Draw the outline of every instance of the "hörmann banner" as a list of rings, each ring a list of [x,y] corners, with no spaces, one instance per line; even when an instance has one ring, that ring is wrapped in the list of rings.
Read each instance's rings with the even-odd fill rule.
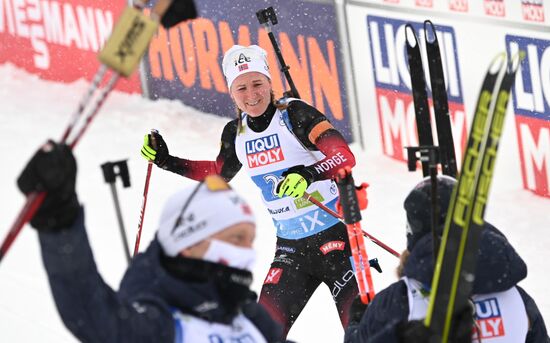
[[[97,54],[110,34],[114,23],[126,5],[126,1],[122,0],[113,1],[101,0],[66,0],[62,1],[44,0],[0,0],[0,63],[9,62],[45,79],[64,82],[71,82],[81,78],[91,79],[99,66]],[[132,78],[119,82],[117,89],[134,92],[140,92],[139,80],[136,73]]]
[[[411,83],[406,51],[405,28],[407,22],[386,17],[368,15],[366,19],[369,35],[371,56],[373,65],[372,74],[374,81],[377,107],[383,150],[386,155],[399,160],[406,161],[405,146],[417,146],[418,142]],[[460,70],[457,56],[456,37],[453,27],[437,25],[436,32],[440,45],[449,102],[449,109],[452,121],[453,135],[455,139],[457,160],[461,161],[462,151],[466,138],[466,120],[461,82]],[[410,21],[418,37],[424,37],[423,23]],[[427,83],[429,88],[429,70],[424,57],[424,67],[427,77]],[[432,120],[433,132],[436,132],[432,106]],[[424,40],[420,39],[423,54],[425,58]]]
[[[550,67],[550,40],[546,40],[514,35],[506,35],[507,52],[513,54],[520,50],[524,51],[527,55],[520,65],[513,90],[514,108],[519,151],[521,160],[522,174],[524,187],[540,195],[550,197]]]
[[[202,111],[230,117],[235,116],[234,106],[230,98],[220,64],[225,51],[234,44],[246,45],[257,44],[266,50],[276,96],[281,96],[285,80],[280,72],[275,53],[266,31],[258,23],[255,13],[269,5],[275,8],[279,22],[273,29],[293,79],[302,99],[315,106],[328,117],[347,139],[351,141],[351,130],[347,106],[339,38],[337,30],[334,5],[287,0],[278,0],[268,3],[246,0],[235,2],[226,2],[215,0],[197,1],[200,18],[179,25],[167,31],[161,28],[151,44],[145,64],[149,75],[148,88],[151,98],[177,99]]]

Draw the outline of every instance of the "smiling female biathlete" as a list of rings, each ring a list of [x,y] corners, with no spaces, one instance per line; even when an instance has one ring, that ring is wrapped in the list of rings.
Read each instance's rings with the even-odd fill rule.
[[[340,168],[355,165],[355,159],[342,135],[335,129],[324,115],[312,106],[298,99],[286,99],[284,106],[275,106],[266,52],[256,44],[248,47],[235,45],[225,53],[222,64],[230,95],[237,107],[238,117],[226,124],[221,137],[221,149],[215,161],[192,161],[170,155],[166,144],[160,134],[153,134],[156,149],[149,143],[152,135],[146,135],[141,155],[162,168],[189,178],[200,181],[210,174],[218,174],[229,182],[242,167],[246,170],[254,183],[260,188],[264,202],[274,222],[277,233],[277,243],[275,255],[261,292],[260,301],[277,321],[284,325],[286,335],[313,293],[323,281],[331,290],[343,327],[348,325],[348,309],[358,292],[351,265],[349,243],[345,225],[302,197],[306,191],[325,205],[334,210],[338,196],[337,188],[332,179]]]

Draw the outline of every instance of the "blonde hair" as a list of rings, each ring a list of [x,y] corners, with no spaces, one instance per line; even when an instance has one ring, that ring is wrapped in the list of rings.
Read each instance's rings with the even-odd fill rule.
[[[398,278],[400,278],[404,276],[404,271],[405,265],[410,255],[410,253],[408,250],[404,250],[401,254],[399,263],[400,262],[396,269],[396,273]]]

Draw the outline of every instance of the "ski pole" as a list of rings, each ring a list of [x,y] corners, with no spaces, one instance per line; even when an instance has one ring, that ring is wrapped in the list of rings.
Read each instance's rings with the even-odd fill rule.
[[[97,99],[93,104],[89,114],[84,120],[84,124],[77,133],[75,137],[70,145],[71,149],[73,149],[82,137],[93,120],[103,105],[108,96],[114,88],[120,77],[120,74],[117,72],[112,75],[107,84],[100,92]]]
[[[136,238],[133,255],[135,257],[139,250],[139,247],[141,236],[147,200],[148,191],[149,187],[149,183],[152,171],[153,161],[148,161],[148,163],[145,182],[143,196],[142,205],[138,225],[138,229],[136,234]],[[151,143],[154,148],[156,147],[156,143],[154,139],[153,133],[158,133],[158,131],[152,128],[151,133]]]
[[[27,195],[25,203],[23,207],[20,211],[16,219],[10,228],[0,248],[0,261],[1,261],[19,234],[25,224],[31,220],[42,204],[46,196],[46,192],[34,192]],[[71,119],[62,136],[60,142],[65,143],[76,124],[83,114],[89,102],[105,74],[106,69],[102,65],[94,77],[94,80],[88,89],[83,98],[79,103],[78,107],[71,117]],[[79,138],[81,138],[84,132],[82,130],[75,141],[69,143],[72,150],[76,145]],[[105,99],[112,89],[104,93],[102,99],[102,104]],[[86,121],[88,126],[95,116],[95,113]],[[94,112],[98,112],[100,105],[95,108]]]
[[[370,267],[368,264],[368,258],[365,247],[360,223],[361,219],[359,204],[352,175],[351,174],[351,168],[347,167],[339,170],[336,181],[340,196],[339,198],[344,216],[344,222],[347,226],[347,230],[353,261],[355,268],[355,274],[359,290],[360,299],[364,304],[368,304],[375,296]]]
[[[290,90],[284,93],[284,95],[289,97],[300,98],[299,94],[289,72],[290,67],[286,63],[283,58],[282,53],[274,35],[271,28],[271,25],[276,25],[278,22],[273,6],[265,9],[257,11],[256,15],[259,22],[264,28],[267,32],[271,43],[273,47],[280,65],[280,71],[284,74],[289,86]]]
[[[128,263],[130,263],[131,259],[129,244],[126,236],[126,232],[123,220],[118,196],[116,186],[116,180],[117,176],[121,177],[124,189],[130,186],[130,182],[127,163],[126,160],[116,162],[107,162],[101,165],[105,181],[110,184],[111,191],[113,198],[119,229],[121,236],[123,245],[123,249]],[[115,173],[115,165],[118,169],[118,173]]]
[[[303,198],[304,198],[317,206],[321,209],[334,217],[339,219],[343,221],[343,216],[329,208],[306,192],[305,191]],[[373,242],[391,254],[398,258],[402,255],[375,237],[364,230],[362,230],[362,234],[368,238]]]
[[[91,85],[80,102],[61,138],[60,143],[66,143],[73,149],[81,138],[95,116],[114,87],[120,76],[129,76],[136,67],[147,47],[150,40],[156,31],[159,19],[170,9],[171,0],[159,0],[153,7],[151,15],[155,20],[149,19],[139,12],[132,8],[127,8],[117,23],[99,55],[102,64],[94,76]],[[47,195],[43,192],[28,194],[24,205],[0,247],[0,261],[1,261],[25,224],[31,220]],[[101,93],[85,123],[71,143],[68,138],[100,84],[108,68],[115,72],[107,86]],[[135,24],[140,24],[140,32],[136,35]],[[128,45],[128,41],[133,43]]]
[[[84,96],[79,103],[75,112],[71,116],[71,120],[65,131],[62,136],[60,141],[63,142],[67,139],[73,128],[77,124],[78,120],[87,107],[92,97],[98,88],[106,73],[108,69],[106,65],[101,64],[99,68],[93,78],[91,83],[86,92]]]
[[[45,192],[35,193],[31,193],[27,196],[25,204],[15,221],[8,232],[0,248],[0,263],[4,257],[23,227],[34,215],[44,200],[46,194]]]

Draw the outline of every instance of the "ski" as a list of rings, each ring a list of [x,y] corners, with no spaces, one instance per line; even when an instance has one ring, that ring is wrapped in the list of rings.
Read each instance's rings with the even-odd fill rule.
[[[512,86],[519,63],[514,67],[506,60],[506,56],[503,52],[493,60],[483,82],[477,104],[463,160],[461,173],[452,195],[433,278],[429,305],[425,325],[429,327],[432,334],[432,342],[448,342],[454,314],[463,310],[466,306],[472,290],[480,235],[483,225],[483,216],[487,200],[488,192],[494,170],[494,164]],[[517,61],[515,56],[511,62]]]
[[[433,146],[433,136],[430,121],[430,115],[426,83],[422,62],[420,47],[415,31],[411,24],[407,24],[405,29],[406,35],[406,47],[410,73],[412,93],[414,105],[419,147]],[[422,169],[424,178],[430,174],[428,162],[421,158]]]
[[[451,119],[449,111],[448,101],[440,51],[439,44],[434,25],[431,21],[427,20],[424,23],[425,43],[429,70],[433,104],[439,150],[439,156],[443,174],[456,178],[457,174],[457,166],[454,147],[454,143],[451,125]]]

